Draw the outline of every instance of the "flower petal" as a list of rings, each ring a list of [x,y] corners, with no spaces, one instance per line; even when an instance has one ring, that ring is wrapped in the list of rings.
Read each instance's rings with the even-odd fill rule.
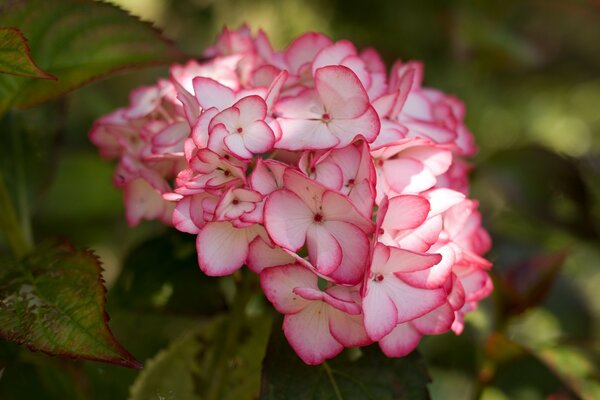
[[[296,313],[300,311],[310,303],[292,291],[297,287],[312,288],[317,288],[317,276],[312,272],[306,268],[293,264],[291,265],[281,266],[264,269],[260,275],[261,286],[266,296],[278,311],[285,314]]]
[[[292,251],[296,251],[304,245],[308,229],[314,221],[314,214],[299,197],[290,191],[284,189],[275,191],[269,195],[266,201],[264,209],[264,224],[267,231],[272,240],[277,244]]]
[[[230,222],[212,222],[205,225],[201,230],[197,237],[196,243],[198,254],[199,266],[204,273],[210,276],[222,276],[231,274],[240,268],[244,263],[247,257],[249,242],[253,240],[256,235],[254,228],[245,228],[241,229],[233,227]]]
[[[314,301],[301,311],[295,314],[287,315],[284,319],[283,327],[284,333],[290,344],[302,360],[309,365],[317,365],[328,359],[333,357],[341,352],[345,347],[335,339],[331,333],[329,328],[328,307],[326,303],[319,301]]]
[[[317,69],[315,73],[315,87],[324,105],[326,110],[330,115],[332,119],[350,119],[358,117],[364,114],[370,106],[368,95],[355,73],[347,67],[338,65],[334,66],[327,66]]]
[[[306,235],[306,240],[309,258],[311,262],[317,269],[321,273],[325,275],[329,275],[339,267],[342,261],[342,249],[340,245],[331,233],[322,225],[316,223],[309,226]]]
[[[413,351],[418,345],[422,335],[409,323],[403,323],[405,324],[400,324],[386,336],[379,341],[379,345],[385,355],[389,357],[402,357]]]

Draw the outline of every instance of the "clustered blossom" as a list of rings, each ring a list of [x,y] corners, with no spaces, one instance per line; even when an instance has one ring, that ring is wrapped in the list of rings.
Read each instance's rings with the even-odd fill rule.
[[[135,225],[142,219],[159,219],[181,231],[196,235],[199,267],[209,276],[229,275],[245,265],[260,276],[261,287],[271,304],[284,315],[283,330],[291,346],[307,364],[318,364],[339,354],[344,348],[378,342],[384,354],[398,358],[414,350],[422,336],[462,331],[464,314],[476,308],[478,302],[491,293],[490,263],[481,256],[491,247],[475,201],[468,198],[468,164],[462,159],[476,152],[472,136],[463,123],[464,107],[460,101],[438,90],[422,87],[423,68],[420,62],[396,62],[389,72],[374,49],[359,51],[347,40],[335,42],[320,33],[307,33],[297,38],[283,51],[274,50],[262,30],[254,36],[246,26],[236,31],[225,30],[214,46],[206,51],[207,61],[172,66],[170,78],[134,91],[129,105],[98,120],[89,135],[103,156],[119,158],[114,184],[124,189],[128,223]]]

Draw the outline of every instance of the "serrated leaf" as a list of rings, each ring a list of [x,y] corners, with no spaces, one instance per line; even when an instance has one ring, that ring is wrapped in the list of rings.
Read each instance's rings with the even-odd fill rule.
[[[223,330],[227,325],[222,318],[215,318],[211,322],[185,333],[149,361],[132,386],[130,400],[142,400],[158,398],[166,400],[184,399],[188,400],[201,399],[209,386],[212,375],[213,362],[218,347],[216,343],[224,334]],[[227,364],[226,384],[220,400],[254,400],[259,390],[261,361],[267,343],[270,326],[270,318],[264,316],[248,318],[240,335],[237,347]]]
[[[388,400],[408,399],[412,400],[429,399],[427,385],[430,380],[424,364],[418,352],[414,352],[404,358],[387,358],[376,345],[360,349],[359,353],[348,351],[335,358],[319,366],[311,366],[304,364],[291,348],[282,333],[281,324],[275,323],[263,365],[260,400],[319,400],[323,399],[348,400]]]
[[[27,40],[19,29],[12,27],[2,27],[0,30],[0,73],[3,73],[32,78],[47,79],[55,80],[57,78],[44,71],[36,65],[30,54],[30,50],[27,44]]]
[[[40,67],[57,77],[59,81],[30,81],[8,76],[0,76],[0,114],[10,107],[28,107],[59,96],[84,84],[123,69],[167,63],[181,59],[182,55],[171,43],[162,38],[158,31],[149,24],[141,21],[115,6],[105,3],[89,0],[65,0],[59,1],[32,0],[21,2],[16,2],[0,15],[0,25],[18,27],[29,40],[32,55]]]
[[[88,251],[77,251],[66,244],[50,248],[42,248],[22,261],[10,260],[0,260],[0,338],[14,341],[25,346],[34,351],[40,351],[50,354],[111,363],[136,368],[141,366],[116,340],[108,327],[108,316],[105,310],[105,289],[102,282],[100,262],[96,256]]]

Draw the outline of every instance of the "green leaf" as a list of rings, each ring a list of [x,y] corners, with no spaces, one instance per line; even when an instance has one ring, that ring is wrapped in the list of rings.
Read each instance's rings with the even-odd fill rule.
[[[12,27],[2,27],[0,30],[0,73],[3,73],[32,78],[47,79],[56,80],[56,77],[49,74],[37,66],[31,56],[29,48],[27,44],[27,40],[19,29]]]
[[[303,363],[288,344],[282,332],[281,323],[275,323],[263,365],[263,373],[260,400],[311,400],[324,399],[347,400],[429,399],[427,384],[430,379],[419,353],[414,352],[404,358],[387,358],[376,345],[357,350],[347,351],[334,359],[318,366],[310,366]]]
[[[540,350],[534,351],[537,357],[573,391],[584,400],[600,399],[600,374],[598,369],[583,351],[572,347],[564,346],[557,346],[555,347],[548,347]]]
[[[11,340],[24,345],[34,351],[40,351],[51,354],[111,363],[134,368],[141,366],[116,340],[108,327],[108,316],[105,311],[105,289],[102,283],[100,262],[97,257],[88,251],[77,251],[66,244],[51,248],[43,248],[22,261],[6,260],[0,261],[0,338]]]
[[[160,236],[147,240],[132,250],[126,258],[120,276],[111,290],[108,303],[116,308],[146,312],[158,311],[180,315],[213,315],[226,310],[225,301],[219,287],[219,279],[207,276],[201,272],[197,265],[197,256],[194,236],[173,230],[169,230]]]
[[[477,171],[481,188],[475,193],[477,197],[491,204],[496,203],[502,214],[496,217],[496,229],[507,233],[512,237],[519,239],[529,232],[543,236],[554,234],[560,229],[583,239],[594,239],[598,237],[595,227],[590,221],[595,221],[592,212],[592,199],[590,191],[586,185],[576,160],[564,157],[538,146],[521,147],[495,153]]]
[[[141,21],[115,6],[100,2],[88,0],[66,0],[58,1],[33,0],[15,3],[0,15],[0,25],[18,27],[28,38],[33,57],[41,68],[57,77],[59,81],[24,80],[19,78],[6,76],[0,77],[0,114],[10,107],[28,107],[59,96],[82,85],[110,74],[128,68],[168,63],[181,59],[182,54],[169,42],[162,38],[158,31],[149,24]]]
[[[161,351],[153,358],[149,360],[131,388],[130,400],[143,400],[155,398],[168,400],[183,399],[199,399],[194,386],[194,374],[198,373],[197,357],[207,350],[202,335],[211,329],[203,328],[204,329],[188,332],[176,340],[167,348]]]
[[[166,400],[173,399],[200,399],[208,388],[212,374],[213,361],[216,356],[216,342],[224,335],[223,328],[227,326],[223,318],[216,318],[209,323],[185,333],[149,361],[132,386],[130,400],[139,400],[161,398]],[[259,390],[261,362],[267,342],[270,325],[270,318],[264,315],[259,317],[248,318],[239,338],[237,347],[227,364],[225,391],[220,400],[254,400]]]

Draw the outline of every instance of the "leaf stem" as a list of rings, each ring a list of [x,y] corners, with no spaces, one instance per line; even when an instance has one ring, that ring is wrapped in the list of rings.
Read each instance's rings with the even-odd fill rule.
[[[220,400],[226,383],[228,363],[235,351],[239,334],[244,324],[246,307],[253,293],[254,284],[255,278],[249,271],[243,270],[241,276],[241,280],[228,318],[224,324],[225,332],[225,337],[219,344],[215,350],[215,357],[213,361],[213,371],[206,394],[205,400]]]
[[[333,376],[333,372],[327,362],[325,360],[322,365],[326,372],[338,400],[343,400],[343,397],[339,388]]]

